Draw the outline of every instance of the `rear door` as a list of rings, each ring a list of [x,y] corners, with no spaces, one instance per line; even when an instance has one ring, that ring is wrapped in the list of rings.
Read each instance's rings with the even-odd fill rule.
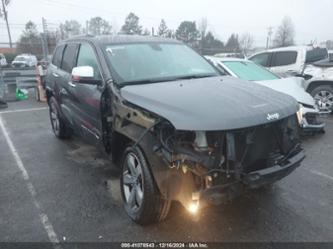
[[[59,77],[59,72],[61,64],[63,52],[65,45],[61,45],[57,46],[53,54],[51,63],[50,64],[47,70],[46,79],[46,86],[51,90],[55,92],[56,97],[58,97],[60,88],[59,87],[56,83]]]
[[[91,83],[71,83],[74,96],[72,102],[74,112],[75,110],[75,115],[85,138],[88,138],[89,142],[91,142],[95,144],[99,142],[102,136],[101,132],[102,128],[100,106],[100,102],[104,84],[102,78],[101,69],[95,47],[91,44],[87,42],[82,42],[79,47],[78,54],[76,62],[76,67],[85,66],[89,66],[93,68],[94,74],[94,80],[101,82],[101,84]]]
[[[291,75],[295,75],[299,73],[299,67],[296,62],[297,62],[297,58],[298,52],[296,51],[278,51],[273,53],[270,68],[273,72],[279,75],[285,76],[286,75],[290,76]]]
[[[59,103],[61,107],[62,112],[65,117],[71,124],[74,128],[77,124],[77,120],[75,108],[73,104],[76,100],[75,99],[75,87],[71,83],[71,74],[72,70],[76,63],[77,54],[79,46],[79,43],[67,43],[64,49],[60,68],[58,71],[57,84],[60,88],[59,93]]]

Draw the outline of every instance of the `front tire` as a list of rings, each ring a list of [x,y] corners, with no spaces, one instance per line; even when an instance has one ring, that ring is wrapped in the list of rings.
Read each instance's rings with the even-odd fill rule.
[[[143,153],[139,147],[134,147],[130,145],[124,151],[122,163],[121,186],[121,190],[124,203],[124,207],[126,212],[131,219],[138,224],[145,225],[161,221],[165,219],[170,209],[171,201],[163,198],[162,197],[158,190]]]
[[[60,111],[59,105],[54,97],[51,97],[49,103],[49,112],[52,129],[56,137],[60,138],[61,139],[67,139],[71,137],[72,133],[72,132],[71,128],[67,125],[61,116]]]
[[[311,94],[315,100],[321,112],[322,111],[332,111],[333,109],[333,87],[332,87],[328,85],[320,85],[311,91]]]

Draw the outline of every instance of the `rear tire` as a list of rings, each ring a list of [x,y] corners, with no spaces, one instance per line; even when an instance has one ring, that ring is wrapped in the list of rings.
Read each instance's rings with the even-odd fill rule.
[[[61,116],[59,105],[54,97],[51,97],[49,103],[49,110],[50,118],[52,129],[56,137],[57,137],[61,139],[67,139],[71,137],[72,133],[72,131],[70,127],[69,127]]]
[[[332,87],[328,85],[320,85],[312,90],[311,93],[311,94],[315,100],[318,106],[321,111],[333,110],[333,87]]]
[[[120,179],[121,186],[121,190],[124,203],[124,207],[129,217],[135,222],[141,225],[145,225],[158,222],[164,220],[167,216],[170,209],[171,201],[163,198],[162,197],[156,185],[152,175],[149,169],[149,166],[141,150],[138,146],[134,147],[130,145],[125,150],[123,155],[121,181]]]

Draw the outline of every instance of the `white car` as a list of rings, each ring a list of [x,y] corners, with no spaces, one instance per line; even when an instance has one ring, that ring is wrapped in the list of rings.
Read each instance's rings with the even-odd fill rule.
[[[328,56],[328,52],[326,48],[315,48],[311,46],[289,46],[291,47],[286,47],[271,49],[257,53],[249,57],[248,59],[256,63],[268,68],[275,73],[282,76],[300,76],[306,79],[305,88],[314,98],[321,111],[322,112],[330,113],[333,109],[333,58]]]
[[[23,54],[16,56],[12,63],[11,63],[13,67],[32,67],[37,65],[37,59],[35,55],[27,54]]]
[[[314,100],[310,94],[305,91],[303,87],[304,83],[304,79],[299,77],[280,78],[280,77],[261,66],[251,61],[245,59],[231,58],[221,58],[209,56],[205,57],[210,61],[223,73],[235,77],[258,83],[272,89],[289,95],[295,98],[298,102],[300,106],[298,117],[300,126],[303,130],[310,131],[324,131],[325,123],[320,120],[320,113],[318,108],[316,105]]]

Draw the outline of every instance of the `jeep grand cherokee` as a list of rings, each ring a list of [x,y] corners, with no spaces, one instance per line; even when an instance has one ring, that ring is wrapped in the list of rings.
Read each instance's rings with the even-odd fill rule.
[[[223,76],[201,56],[179,41],[154,37],[128,36],[93,36],[79,37],[67,40],[57,46],[46,77],[47,93],[52,128],[58,138],[68,138],[75,132],[103,149],[121,168],[121,188],[125,210],[132,220],[140,224],[147,224],[165,219],[172,201],[180,201],[190,212],[195,212],[198,208],[210,203],[217,204],[240,194],[245,188],[257,188],[274,182],[287,175],[297,167],[304,158],[299,139],[296,113],[298,106],[296,100],[286,95],[257,84],[251,84],[239,79]]]

